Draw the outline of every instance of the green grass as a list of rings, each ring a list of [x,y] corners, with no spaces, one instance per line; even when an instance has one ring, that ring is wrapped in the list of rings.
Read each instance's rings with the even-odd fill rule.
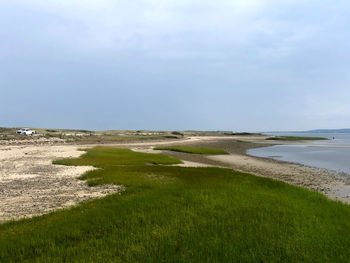
[[[236,140],[237,142],[244,143],[252,143],[250,141],[242,140]]]
[[[272,180],[234,171],[229,169],[211,168],[189,168],[159,165],[151,165],[155,163],[161,164],[178,163],[178,160],[162,155],[143,154],[116,148],[98,147],[89,150],[80,158],[63,160],[55,162],[68,165],[83,165],[90,164],[100,168],[86,173],[81,177],[94,185],[112,183],[126,185],[126,190],[120,194],[111,195],[102,199],[85,202],[71,209],[59,211],[43,216],[0,225],[0,262],[348,262],[350,255],[350,206],[329,200],[320,194]]]
[[[156,150],[166,150],[171,151],[188,153],[195,154],[208,154],[217,155],[224,154],[228,154],[227,152],[221,149],[210,148],[206,148],[189,146],[171,146],[169,147],[157,147],[153,149]]]
[[[69,165],[73,166],[90,165],[100,168],[120,166],[131,165],[164,164],[178,164],[182,162],[175,158],[171,157],[161,154],[150,154],[131,151],[130,149],[110,147],[105,147],[99,146],[92,149],[86,149],[86,153],[81,156],[80,158],[70,159],[57,160],[53,162],[54,164]]]
[[[279,141],[277,140],[286,141],[293,141],[310,140],[327,140],[327,138],[319,137],[305,137],[289,136],[277,136],[275,137],[270,137],[265,139],[268,140],[274,140]]]

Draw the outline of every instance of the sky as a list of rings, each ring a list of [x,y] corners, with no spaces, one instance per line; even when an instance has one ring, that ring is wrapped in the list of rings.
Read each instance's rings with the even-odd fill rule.
[[[320,128],[350,128],[350,0],[285,0],[281,1],[273,0],[133,0],[13,0],[0,2],[0,126],[15,127],[20,126],[101,130],[110,129],[195,130],[269,131],[286,130],[304,130]]]

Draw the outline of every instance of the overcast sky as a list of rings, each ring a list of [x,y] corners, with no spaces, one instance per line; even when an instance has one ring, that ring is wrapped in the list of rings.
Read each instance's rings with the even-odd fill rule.
[[[350,126],[350,0],[278,0],[143,0],[97,0],[12,0],[0,2],[0,126],[25,126],[63,128],[106,129],[230,130],[237,131],[302,130],[317,128],[341,128]]]

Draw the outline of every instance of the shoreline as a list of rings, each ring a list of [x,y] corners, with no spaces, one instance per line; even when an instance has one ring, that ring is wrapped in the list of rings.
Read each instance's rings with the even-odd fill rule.
[[[203,142],[189,143],[190,146],[220,148],[228,151],[231,155],[220,155],[208,156],[182,153],[166,151],[162,151],[171,156],[187,161],[220,167],[233,169],[238,171],[252,174],[285,182],[293,185],[307,188],[307,189],[319,192],[334,200],[338,200],[350,204],[350,179],[345,173],[309,166],[302,164],[276,160],[269,158],[255,157],[247,154],[246,151],[250,149],[285,144],[302,144],[299,142],[283,142],[273,143],[264,141],[264,138],[256,138],[252,139],[247,137],[245,142],[234,141],[227,138],[219,140],[210,140]]]

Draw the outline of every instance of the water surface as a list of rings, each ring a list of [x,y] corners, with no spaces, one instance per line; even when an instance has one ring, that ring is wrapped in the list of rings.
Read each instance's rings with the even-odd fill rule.
[[[278,145],[267,147],[248,150],[248,154],[253,156],[260,157],[270,158],[283,161],[294,162],[310,166],[327,169],[350,174],[350,133],[274,133],[270,135],[287,136],[325,137],[331,140],[325,141],[313,141],[295,145]]]

